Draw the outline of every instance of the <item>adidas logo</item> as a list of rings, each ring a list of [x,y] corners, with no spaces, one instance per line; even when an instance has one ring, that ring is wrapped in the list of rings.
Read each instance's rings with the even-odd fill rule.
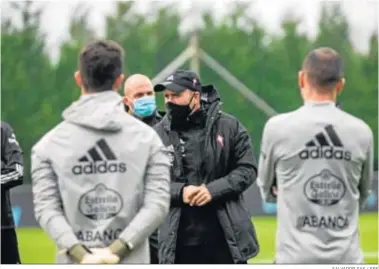
[[[345,150],[343,144],[341,140],[335,131],[332,125],[327,125],[322,132],[316,134],[314,139],[311,140],[305,144],[306,148],[299,153],[299,157],[304,160],[309,159],[331,159],[351,161],[351,151]]]
[[[102,139],[96,142],[95,146],[89,149],[87,154],[77,160],[80,164],[73,166],[72,171],[74,175],[91,174],[119,173],[126,173],[127,169],[126,163],[120,162],[117,161],[117,158],[104,139]]]

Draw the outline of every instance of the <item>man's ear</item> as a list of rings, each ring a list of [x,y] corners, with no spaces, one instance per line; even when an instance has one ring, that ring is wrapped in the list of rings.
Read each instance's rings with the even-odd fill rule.
[[[337,84],[336,89],[337,91],[337,95],[339,95],[342,91],[344,87],[345,83],[345,78],[342,78]]]
[[[299,71],[298,74],[298,85],[299,89],[303,89],[305,85],[303,84],[305,84],[304,79],[305,79],[305,75],[303,71]]]
[[[123,99],[124,104],[129,105],[130,103],[130,99],[126,96],[124,96]]]
[[[125,78],[124,74],[121,74],[115,81],[113,85],[113,90],[118,91],[120,89]]]
[[[197,101],[200,106],[201,103],[201,94],[202,93],[198,92],[198,96]]]
[[[76,71],[74,74],[74,78],[77,86],[82,89],[83,87],[82,77],[80,71]]]
[[[124,95],[123,100],[124,104],[127,106],[128,110],[127,112],[130,114],[132,114],[134,110],[133,103],[129,97],[125,96]]]

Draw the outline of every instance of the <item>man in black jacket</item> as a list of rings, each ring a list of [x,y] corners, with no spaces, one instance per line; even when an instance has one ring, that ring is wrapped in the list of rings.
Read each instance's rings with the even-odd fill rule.
[[[124,98],[125,110],[129,113],[142,121],[148,125],[152,127],[159,122],[162,118],[164,114],[163,112],[157,112],[156,105],[155,94],[153,90],[153,86],[151,80],[147,76],[140,74],[134,74],[127,79],[125,83],[124,90]],[[149,238],[150,252],[150,264],[158,264],[158,234],[156,230]]]
[[[220,98],[216,90],[212,85],[202,86],[198,77],[193,71],[177,71],[166,79],[162,84],[158,84],[153,88],[157,92],[164,91],[165,102],[167,107],[167,115],[155,127],[163,142],[172,161],[171,178],[171,206],[169,214],[162,226],[159,235],[159,258],[161,264],[222,264],[245,263],[259,253],[259,247],[254,227],[243,201],[242,194],[256,179],[256,165],[248,132],[237,119],[220,111]]]
[[[21,264],[19,255],[17,238],[12,212],[9,190],[12,188],[22,184],[23,176],[23,153],[16,139],[16,137],[10,125],[3,121],[1,121],[1,264]]]
[[[127,79],[125,83],[124,90],[124,96],[125,110],[132,115],[141,120],[148,125],[152,127],[159,122],[162,118],[164,114],[163,112],[158,112],[156,106],[155,94],[153,90],[153,86],[151,80],[147,76],[140,74],[134,74]]]

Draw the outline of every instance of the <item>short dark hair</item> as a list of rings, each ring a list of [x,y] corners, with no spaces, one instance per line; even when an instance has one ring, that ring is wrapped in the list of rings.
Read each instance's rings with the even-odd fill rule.
[[[109,40],[101,40],[99,41],[95,41],[85,46],[81,52],[79,58],[79,68],[85,89],[97,92],[112,90],[112,87],[115,81],[123,72],[123,62],[124,52],[121,46],[116,42]]]
[[[338,82],[344,77],[344,72],[343,61],[341,57],[338,52],[331,48],[327,47],[320,47],[310,52],[305,58],[302,65],[302,69],[306,74],[309,82],[314,86],[320,90],[328,91],[333,89]]]

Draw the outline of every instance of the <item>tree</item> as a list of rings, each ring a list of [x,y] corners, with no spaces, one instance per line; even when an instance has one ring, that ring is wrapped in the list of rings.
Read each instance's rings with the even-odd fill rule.
[[[69,105],[80,96],[80,90],[74,80],[74,73],[78,68],[78,58],[80,50],[89,42],[97,38],[96,33],[88,26],[88,10],[86,10],[82,4],[79,4],[70,20],[69,29],[70,39],[64,42],[63,43],[60,48],[60,57],[58,62],[54,67],[54,92],[51,93],[51,102],[55,108],[53,117],[56,124],[61,118],[61,112]],[[82,13],[78,12],[80,10],[85,10]]]
[[[362,102],[364,102],[365,108],[364,116],[366,120],[373,130],[374,132],[374,138],[378,138],[378,113],[377,115],[378,107],[378,59],[378,35],[376,30],[371,36],[369,44],[370,46],[368,55],[364,57],[364,64],[362,76],[362,80],[367,81],[367,94]],[[376,150],[375,151],[377,160],[378,145],[375,143]]]
[[[40,18],[42,9],[32,10],[32,2],[22,2],[11,5],[15,12],[20,14],[22,19],[22,24],[20,28],[15,27],[8,21],[2,22],[2,27],[5,31],[2,32],[2,57],[1,66],[2,96],[1,100],[2,104],[2,118],[11,124],[17,134],[20,143],[25,153],[26,167],[29,167],[30,148],[45,131],[44,123],[48,122],[52,108],[48,100],[48,94],[51,90],[52,83],[50,79],[52,72],[50,61],[45,52],[44,36],[39,32]]]
[[[304,57],[311,49],[321,46],[329,46],[340,52],[345,61],[346,86],[339,99],[342,103],[343,109],[365,120],[375,132],[375,138],[378,134],[377,102],[378,84],[378,61],[378,34],[372,34],[369,53],[365,55],[358,53],[348,39],[349,25],[338,4],[324,5],[319,23],[319,32],[315,40],[310,40],[298,31],[300,20],[288,12],[282,19],[282,34],[270,36],[255,18],[243,12],[251,7],[249,3],[238,3],[231,7],[232,13],[217,23],[210,14],[202,14],[204,25],[199,34],[201,47],[279,112],[286,112],[296,108],[302,104],[297,83],[297,73]],[[79,97],[80,91],[76,85],[73,76],[77,66],[78,55],[83,45],[97,37],[87,24],[88,11],[79,5],[77,10],[85,10],[81,13],[77,12],[71,17],[70,38],[61,45],[59,58],[56,64],[52,64],[45,51],[45,38],[40,32],[40,9],[33,11],[31,2],[12,2],[14,11],[22,17],[22,25],[17,29],[7,17],[1,21],[2,34],[2,117],[11,123],[14,127],[25,153],[25,160],[29,162],[30,150],[33,144],[50,129],[61,120],[61,113],[70,103]],[[157,9],[149,17],[136,13],[133,2],[117,2],[115,14],[106,17],[106,38],[116,40],[125,50],[126,76],[135,73],[142,73],[152,77],[173,60],[188,45],[189,35],[180,35],[179,26],[181,21],[178,12],[172,7]],[[213,71],[203,64],[200,71],[203,84],[214,84],[219,91],[223,102],[223,110],[237,117],[248,128],[258,154],[263,127],[267,119],[265,115],[225,82]],[[159,94],[158,103],[162,105],[162,98]]]

